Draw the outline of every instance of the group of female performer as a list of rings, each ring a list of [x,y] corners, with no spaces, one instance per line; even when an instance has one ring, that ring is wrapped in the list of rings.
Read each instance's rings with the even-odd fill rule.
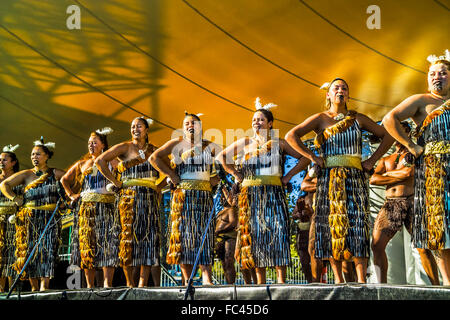
[[[214,174],[220,167],[233,176],[235,183],[239,185],[236,257],[243,269],[256,271],[258,285],[266,282],[266,267],[276,267],[277,283],[285,283],[286,269],[291,261],[288,211],[284,187],[292,176],[307,167],[310,162],[315,164],[317,175],[317,190],[315,206],[315,258],[330,260],[336,283],[343,282],[342,261],[354,260],[358,282],[364,283],[370,250],[368,179],[378,159],[385,154],[394,141],[384,128],[363,114],[348,109],[349,87],[345,80],[337,78],[326,85],[326,110],[313,115],[287,133],[286,139],[278,137],[274,129],[273,104],[261,105],[258,98],[252,120],[253,135],[238,140],[225,148],[203,138],[202,123],[198,115],[184,112],[183,135],[167,142],[158,148],[150,143],[148,138],[150,119],[136,117],[131,124],[131,140],[108,147],[107,136],[112,130],[108,128],[92,132],[88,141],[88,153],[67,171],[48,167],[47,161],[52,157],[54,144],[36,140],[31,155],[33,168],[17,172],[18,160],[8,147],[1,153],[0,200],[0,244],[1,256],[0,265],[3,277],[10,277],[22,269],[36,241],[55,209],[59,198],[66,196],[74,213],[71,261],[85,270],[87,286],[94,287],[95,268],[103,268],[105,287],[111,287],[114,270],[119,266],[123,268],[127,286],[146,286],[150,276],[158,274],[161,245],[167,245],[166,263],[181,267],[183,285],[187,284],[197,257],[198,249],[204,244],[198,260],[204,284],[212,284],[212,267],[214,251],[214,219],[208,224],[213,204],[212,187],[219,182]],[[40,290],[47,290],[49,279],[53,277],[61,221],[56,217],[50,225],[23,276],[30,279],[32,290],[38,290],[38,279],[42,280]],[[166,244],[161,244],[159,203],[163,184],[168,183],[171,189],[171,206]],[[364,129],[381,139],[380,147],[366,160],[362,162],[362,133]],[[317,134],[314,143],[317,153],[313,152],[302,143],[301,138],[312,130]],[[283,172],[285,154],[298,159],[297,165],[288,172]],[[140,272],[137,285],[133,273]]]

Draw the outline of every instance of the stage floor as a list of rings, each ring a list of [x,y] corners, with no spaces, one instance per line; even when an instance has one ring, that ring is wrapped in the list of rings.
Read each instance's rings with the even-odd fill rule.
[[[232,286],[228,285],[200,286],[194,288],[193,300],[450,300],[450,287],[433,286],[400,285],[347,283],[338,285],[330,284],[305,284],[299,285],[283,284],[261,285],[246,285]],[[52,290],[36,293],[30,292],[12,293],[8,300],[184,300],[186,287],[135,288],[121,287],[107,289],[100,288],[94,289]],[[0,294],[0,300],[6,300],[7,293]]]

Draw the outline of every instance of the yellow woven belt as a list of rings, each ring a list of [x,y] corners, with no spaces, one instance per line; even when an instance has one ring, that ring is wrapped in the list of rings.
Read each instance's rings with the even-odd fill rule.
[[[356,168],[362,170],[361,161],[361,157],[357,156],[345,155],[337,155],[339,156],[334,156],[326,157],[325,160],[325,167],[329,168],[332,167],[351,167]]]
[[[450,153],[450,142],[446,141],[436,141],[428,143],[425,146],[424,154],[426,155],[435,154],[446,154]]]
[[[263,175],[258,175],[248,179],[244,179],[242,183],[242,187],[254,186],[267,185],[275,185],[282,186],[281,180],[279,176]]]
[[[113,194],[109,194],[91,193],[87,193],[82,195],[82,201],[85,202],[95,202],[110,203],[114,203],[115,201],[115,195]]]
[[[38,206],[36,206],[34,202],[29,202],[23,205],[25,206],[22,207],[35,210],[39,210],[50,211],[55,209],[56,208],[56,204],[55,203],[42,205]]]
[[[17,211],[15,206],[1,206],[0,209],[0,215],[8,215],[13,214]]]
[[[153,189],[156,190],[156,181],[155,179],[145,178],[137,178],[135,179],[127,179],[123,181],[123,187],[139,186],[148,187]]]
[[[309,221],[305,222],[297,222],[297,223],[299,230],[304,231],[311,229],[310,228],[311,222]]]
[[[182,180],[178,186],[177,187],[182,189],[189,190],[197,190],[208,191],[212,191],[210,181],[204,180]]]

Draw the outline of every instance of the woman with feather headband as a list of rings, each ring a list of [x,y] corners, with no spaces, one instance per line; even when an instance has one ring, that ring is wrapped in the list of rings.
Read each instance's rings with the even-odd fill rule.
[[[167,264],[179,264],[182,272],[183,285],[187,284],[191,274],[198,250],[201,244],[203,234],[207,226],[208,218],[213,205],[211,184],[210,180],[213,174],[213,164],[214,158],[221,149],[218,145],[210,141],[203,139],[202,125],[198,114],[191,114],[186,112],[183,121],[183,136],[168,141],[151,156],[150,161],[161,173],[167,175],[174,187],[172,198],[169,227],[168,252],[166,258]],[[212,285],[212,268],[214,251],[214,222],[212,222],[206,235],[204,247],[198,263],[202,271],[203,285]]]
[[[310,160],[305,158],[300,159],[290,171],[283,176],[283,156],[287,154],[298,159],[302,156],[288,145],[284,139],[280,139],[273,128],[274,117],[270,109],[276,105],[270,103],[263,106],[258,97],[255,102],[256,108],[252,120],[253,136],[241,138],[222,151],[217,158],[227,172],[234,176],[236,182],[240,184],[238,233],[236,258],[241,264],[243,269],[255,269],[258,284],[264,284],[266,280],[266,267],[275,267],[277,271],[277,283],[284,283],[286,278],[286,269],[290,262],[289,216],[285,194],[283,188],[295,174],[306,168]]]
[[[34,142],[34,146],[31,153],[33,168],[17,172],[5,180],[0,185],[0,189],[7,198],[15,202],[19,209],[15,217],[16,231],[16,245],[14,269],[19,273],[22,269],[31,251],[56,208],[57,201],[64,193],[59,181],[65,172],[61,169],[49,168],[46,162],[53,156],[53,152],[48,148],[56,148],[53,142],[44,143],[43,136],[41,139]],[[29,277],[32,291],[44,291],[49,289],[49,283],[55,272],[55,267],[60,239],[60,231],[59,210],[50,224],[36,251],[21,278]],[[23,195],[14,192],[14,187],[24,184]]]
[[[88,142],[88,154],[73,165],[61,179],[62,184],[68,197],[71,199],[74,210],[71,250],[71,264],[79,266],[84,271],[88,288],[94,288],[96,268],[103,268],[103,287],[112,287],[112,282],[115,269],[118,265],[118,256],[120,225],[118,213],[115,209],[115,193],[106,190],[106,186],[109,182],[99,171],[95,165],[95,160],[100,154],[108,149],[107,137],[113,130],[107,127],[91,133]],[[116,170],[118,161],[114,160],[109,163],[110,170]]]
[[[134,270],[139,269],[139,278],[138,287],[146,287],[153,267],[160,267],[160,239],[159,200],[160,186],[157,186],[158,173],[149,162],[149,157],[157,148],[148,141],[149,126],[154,121],[141,117],[137,117],[131,123],[130,132],[133,140],[117,144],[101,154],[94,162],[105,178],[112,182],[106,188],[118,192],[118,198],[116,205],[120,219],[121,229],[119,239],[119,264],[123,269],[128,287],[135,287]],[[120,160],[117,169],[117,175],[111,172],[109,164],[116,159]],[[153,279],[154,283],[159,283],[159,279]]]
[[[0,191],[0,292],[4,292],[7,278],[8,278],[10,287],[13,282],[12,276],[13,278],[16,274],[12,266],[15,261],[15,227],[14,220],[17,209],[16,204],[5,196]],[[1,182],[15,173],[19,171],[19,161],[15,153],[19,145],[8,145],[3,148],[3,151],[0,155],[0,182]],[[22,186],[20,185],[14,188],[14,194],[22,194]]]
[[[412,240],[414,247],[432,250],[437,253],[436,257],[439,270],[442,276],[443,285],[450,286],[450,164],[450,83],[449,79],[450,67],[450,51],[445,49],[445,54],[441,56],[430,55],[427,59],[430,64],[427,77],[429,93],[415,94],[405,99],[385,116],[383,120],[386,130],[416,158],[415,165],[414,217],[412,231]],[[416,142],[403,130],[400,122],[410,117],[418,127],[414,136]]]
[[[378,125],[368,117],[355,111],[347,109],[347,102],[349,98],[349,86],[342,78],[337,78],[321,87],[327,89],[326,102],[327,110],[313,115],[287,133],[286,139],[292,147],[320,167],[317,174],[317,187],[315,203],[316,212],[315,221],[315,256],[319,259],[329,259],[334,275],[335,283],[345,282],[342,271],[342,260],[355,261],[357,281],[361,283],[366,283],[366,272],[370,249],[369,212],[368,186],[366,173],[372,172],[376,162],[389,149],[393,141],[384,128]],[[362,161],[362,130],[366,130],[383,140],[378,148],[369,159]],[[313,130],[316,134],[314,144],[319,153],[319,157],[307,148],[300,139]]]

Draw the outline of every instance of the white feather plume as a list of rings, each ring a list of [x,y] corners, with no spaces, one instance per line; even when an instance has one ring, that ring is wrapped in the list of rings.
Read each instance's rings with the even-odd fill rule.
[[[273,103],[269,103],[264,105],[261,104],[260,99],[258,96],[255,100],[255,104],[256,110],[263,109],[269,110],[270,109],[277,106],[277,105]]]
[[[199,117],[205,115],[202,113],[197,113],[196,115]]]
[[[154,120],[149,118],[146,118],[146,120],[149,126],[151,126],[154,122]]]
[[[13,147],[10,143],[9,145],[5,146],[4,145],[3,152],[15,152],[15,150],[17,150],[20,145],[18,144],[14,146]]]
[[[328,90],[328,89],[330,85],[330,83],[329,82],[325,82],[320,88],[320,89],[327,90]]]
[[[112,128],[108,127],[105,127],[101,129],[97,129],[96,132],[99,134],[104,135],[108,135],[114,131]]]
[[[427,60],[432,64],[438,60],[446,60],[450,62],[450,52],[447,48],[445,51],[445,54],[441,56],[431,55],[430,54],[427,58]]]
[[[35,141],[34,142],[34,146],[42,146],[42,145],[47,147],[48,148],[52,148],[54,149],[56,145],[55,144],[54,142],[41,143],[43,142],[41,140],[37,140]]]

